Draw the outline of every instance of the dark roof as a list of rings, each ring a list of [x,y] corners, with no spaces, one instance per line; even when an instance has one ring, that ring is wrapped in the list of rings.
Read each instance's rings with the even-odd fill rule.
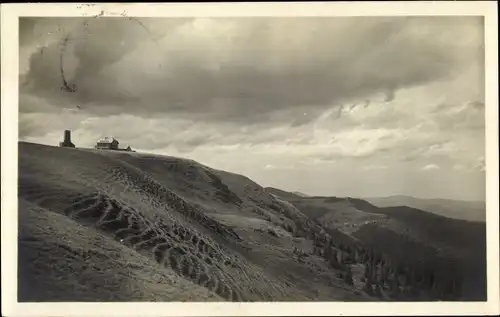
[[[119,143],[117,140],[112,137],[107,137],[100,139],[96,142],[99,143],[111,143],[117,141],[115,142]]]

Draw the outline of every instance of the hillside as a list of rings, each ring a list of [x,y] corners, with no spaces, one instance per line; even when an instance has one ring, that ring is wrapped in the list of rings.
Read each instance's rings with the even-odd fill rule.
[[[484,201],[463,201],[447,199],[425,199],[406,196],[390,196],[388,197],[364,198],[363,199],[378,207],[389,207],[406,206],[431,212],[445,217],[464,220],[485,222],[486,214],[486,207]]]
[[[136,153],[62,148],[19,142],[19,300],[94,301],[139,300],[158,301],[196,300],[263,301],[316,300],[370,300],[370,296],[345,283],[343,277],[344,268],[334,269],[323,256],[313,254],[311,237],[322,230],[290,204],[272,195],[246,177],[212,169],[190,160]]]
[[[363,200],[329,197],[310,197],[262,187],[244,176],[213,169],[188,159],[129,152],[63,148],[19,142],[19,301],[305,301],[442,300],[470,300],[484,297],[483,259],[484,225],[452,220],[409,208],[402,211],[376,207]]]

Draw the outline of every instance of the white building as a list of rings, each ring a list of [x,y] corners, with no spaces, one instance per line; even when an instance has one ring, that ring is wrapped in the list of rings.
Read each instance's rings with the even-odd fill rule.
[[[115,138],[111,137],[106,137],[97,141],[97,143],[95,147],[97,149],[107,149],[118,150],[118,147],[119,143]]]

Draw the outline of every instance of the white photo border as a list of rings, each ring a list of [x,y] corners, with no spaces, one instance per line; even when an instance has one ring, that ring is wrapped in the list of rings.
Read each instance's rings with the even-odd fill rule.
[[[139,4],[134,3],[112,4],[44,4],[40,3],[22,4],[1,4],[1,144],[1,201],[2,207],[1,220],[2,238],[1,242],[2,268],[2,314],[8,316],[213,316],[298,316],[313,315],[320,316],[343,315],[359,316],[364,315],[486,315],[499,313],[499,237],[498,168],[498,22],[496,1],[411,1],[381,2],[350,2],[226,3],[201,3]],[[414,302],[410,303],[384,302],[297,302],[211,303],[190,302],[182,303],[138,303],[134,302],[114,303],[17,303],[17,175],[18,147],[18,67],[19,63],[18,24],[19,17],[69,17],[94,16],[102,13],[106,16],[118,16],[124,12],[129,16],[142,17],[205,17],[288,16],[484,16],[485,27],[486,109],[486,188],[487,210],[486,220],[487,232],[487,280],[488,300],[484,302]]]

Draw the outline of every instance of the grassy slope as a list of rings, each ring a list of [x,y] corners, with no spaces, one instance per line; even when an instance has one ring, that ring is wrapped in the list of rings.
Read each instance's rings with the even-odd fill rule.
[[[149,301],[192,300],[274,301],[291,300],[366,300],[371,298],[359,290],[345,284],[322,257],[311,254],[306,258],[297,258],[292,251],[297,248],[307,251],[311,248],[311,235],[322,230],[288,202],[280,200],[246,177],[212,169],[190,160],[136,153],[60,148],[19,142],[19,231],[19,290],[20,300],[35,301],[86,300],[145,300]]]
[[[52,212],[20,199],[19,212],[20,229],[19,234],[19,301],[160,301],[188,301],[192,300],[215,301],[223,301],[220,297],[204,288],[187,281],[167,267],[160,267],[157,263],[110,239],[98,231],[81,225],[60,214]]]

